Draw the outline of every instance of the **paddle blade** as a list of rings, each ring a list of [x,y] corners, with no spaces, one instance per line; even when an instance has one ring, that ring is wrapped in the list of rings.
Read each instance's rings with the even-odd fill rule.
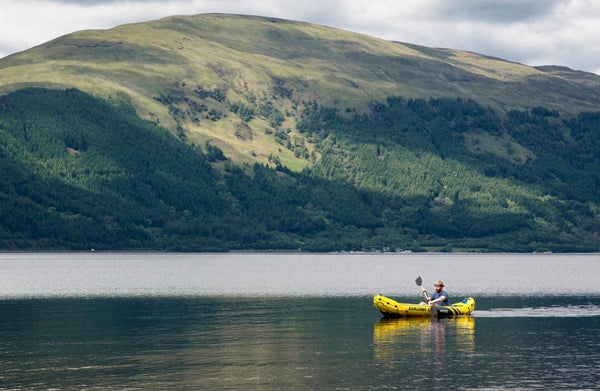
[[[422,284],[422,279],[420,275],[415,281],[416,283],[416,285],[421,286]]]

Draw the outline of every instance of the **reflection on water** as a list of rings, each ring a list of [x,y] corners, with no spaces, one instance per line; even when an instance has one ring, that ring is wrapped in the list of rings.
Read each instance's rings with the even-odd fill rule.
[[[450,319],[382,319],[371,303],[371,297],[233,298],[198,297],[194,298],[121,298],[0,300],[0,390],[122,390],[126,389],[157,390],[202,389],[211,390],[333,390],[337,389],[368,390],[460,389],[465,390],[498,389],[597,389],[597,367],[600,360],[600,317],[461,317]],[[492,301],[500,308],[532,308],[539,298],[488,298],[480,299],[483,304]],[[564,297],[559,300],[561,307],[599,305],[598,299]]]
[[[470,316],[445,319],[439,319],[427,317],[419,318],[382,319],[375,324],[373,336],[375,357],[379,359],[393,359],[399,356],[413,353],[417,350],[426,354],[442,354],[449,350],[465,353],[473,353],[475,349],[475,319]]]
[[[412,386],[418,389],[428,389],[437,390],[462,388],[468,389],[469,381],[464,380],[460,377],[469,371],[473,371],[476,364],[475,319],[470,316],[441,319],[427,317],[417,318],[382,319],[375,323],[373,333],[374,359],[385,370],[386,382],[393,384],[400,389],[408,389]],[[402,386],[396,385],[400,375],[402,380]]]
[[[374,331],[374,343],[376,356],[382,358],[397,354],[402,354],[408,351],[413,351],[417,348],[423,350],[444,351],[448,349],[467,352],[473,352],[475,345],[474,334],[475,326],[475,319],[469,316],[448,319],[416,318],[382,319],[375,324]],[[450,340],[451,346],[447,346],[447,339]]]
[[[596,291],[600,256],[572,256],[398,255],[381,256],[265,254],[242,255],[95,254],[0,255],[0,390],[199,390],[396,390],[597,389],[600,354],[600,297]],[[435,276],[452,282],[454,298],[462,291],[475,297],[478,306],[472,316],[449,319],[380,319],[381,315],[372,305],[373,294],[381,292],[410,303],[417,295],[414,276],[443,256]]]

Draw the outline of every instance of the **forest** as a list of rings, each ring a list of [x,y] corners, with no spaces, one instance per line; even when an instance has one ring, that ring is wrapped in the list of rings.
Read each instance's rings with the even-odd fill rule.
[[[187,251],[273,250],[310,251],[548,251],[559,252],[600,251],[600,193],[600,112],[587,112],[563,118],[558,111],[540,107],[499,112],[466,98],[408,99],[398,96],[370,103],[368,112],[358,112],[350,108],[342,112],[315,102],[303,102],[297,130],[315,147],[320,159],[299,173],[280,165],[234,164],[216,145],[199,146],[187,143],[155,122],[140,119],[132,107],[116,99],[102,100],[75,89],[57,90],[27,88],[0,97],[0,250],[140,250]],[[242,112],[247,121],[266,112],[230,104],[231,113]]]

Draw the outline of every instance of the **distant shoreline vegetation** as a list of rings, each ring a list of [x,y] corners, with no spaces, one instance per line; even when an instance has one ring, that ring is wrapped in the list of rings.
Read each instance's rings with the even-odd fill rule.
[[[128,104],[103,100],[74,89],[58,90],[27,88],[0,97],[0,239],[0,250],[157,251],[306,251],[313,252],[385,250],[395,251],[592,252],[600,251],[600,112],[591,112],[564,119],[557,111],[541,107],[508,111],[504,117],[468,98],[412,99],[389,97],[383,102],[372,102],[367,113],[341,112],[314,102],[305,102],[297,125],[299,133],[311,142],[321,158],[298,173],[279,163],[274,168],[258,163],[233,164],[217,145],[205,144],[205,150],[171,134],[155,122],[140,119]]]

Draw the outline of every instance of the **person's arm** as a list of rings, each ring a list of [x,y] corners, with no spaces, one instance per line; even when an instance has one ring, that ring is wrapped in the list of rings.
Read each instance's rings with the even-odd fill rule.
[[[424,296],[425,301],[429,301],[430,299],[430,298],[428,294],[426,289],[424,288],[422,288],[422,292]]]
[[[443,295],[433,300],[429,300],[429,304],[433,304],[445,301],[446,300],[446,296]]]

